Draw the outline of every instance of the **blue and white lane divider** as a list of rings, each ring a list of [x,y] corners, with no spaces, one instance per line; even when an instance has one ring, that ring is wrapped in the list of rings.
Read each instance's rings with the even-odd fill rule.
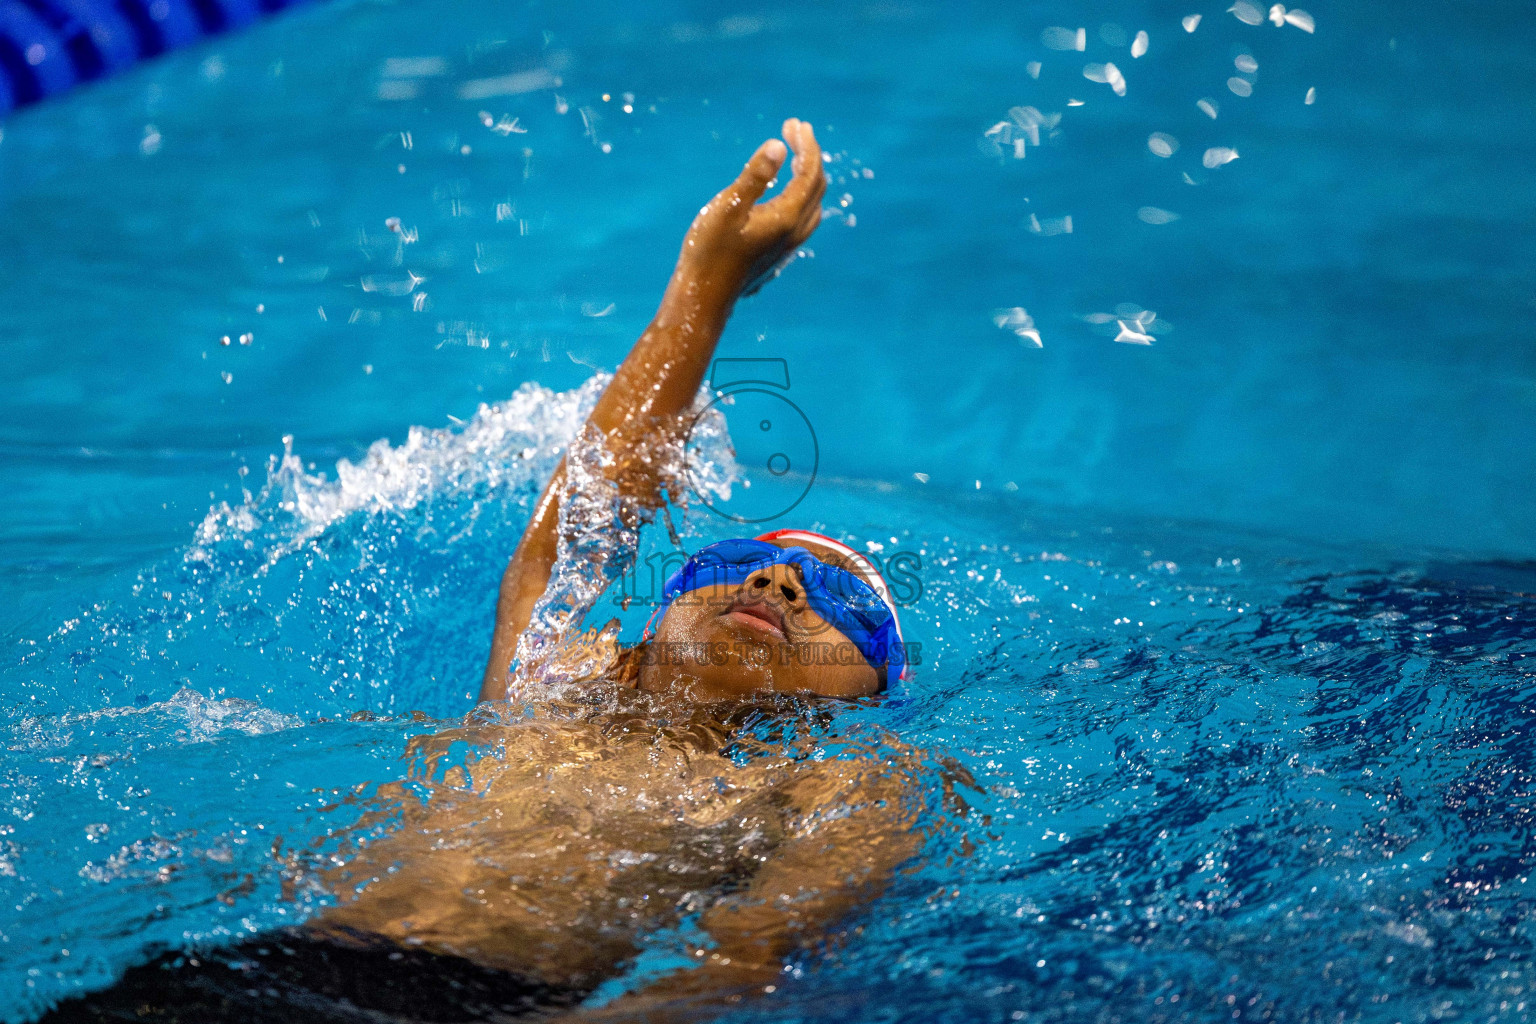
[[[105,77],[141,60],[250,23],[268,13],[305,2],[301,0],[0,0],[0,115],[62,92],[79,83]]]

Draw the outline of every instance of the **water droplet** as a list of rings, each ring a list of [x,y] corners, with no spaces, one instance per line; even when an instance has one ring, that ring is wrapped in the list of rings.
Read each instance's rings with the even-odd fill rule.
[[[1041,41],[1048,49],[1063,51],[1084,49],[1078,45],[1079,33],[1084,30],[1075,30],[1057,26],[1053,26],[1041,31]]]
[[[1239,0],[1228,10],[1239,20],[1246,24],[1255,26],[1261,24],[1264,19],[1264,14],[1258,6],[1248,0]]]
[[[1310,34],[1315,32],[1315,23],[1313,17],[1306,11],[1293,9],[1285,13],[1284,17],[1286,22]]]
[[[1153,344],[1154,338],[1140,330],[1140,324],[1136,321],[1117,320],[1120,331],[1113,339],[1115,342],[1148,346]]]
[[[1206,168],[1213,169],[1222,166],[1239,158],[1239,154],[1235,149],[1227,147],[1212,147],[1205,151],[1202,162]]]

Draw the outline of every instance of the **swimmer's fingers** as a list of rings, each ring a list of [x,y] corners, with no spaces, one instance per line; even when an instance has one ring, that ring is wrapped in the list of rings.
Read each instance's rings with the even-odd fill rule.
[[[787,155],[785,143],[776,138],[765,141],[747,162],[738,178],[722,195],[730,215],[745,217],[777,175]]]
[[[817,151],[818,171],[814,188],[805,198],[795,232],[796,244],[801,243],[813,233],[821,221],[823,208],[822,202],[827,186],[827,178],[820,166],[819,150]]]
[[[792,118],[784,122],[783,135],[796,155],[792,163],[793,178],[778,196],[766,204],[766,211],[798,225],[812,207],[819,211],[821,197],[825,193],[826,181],[821,150],[811,125],[807,122]]]

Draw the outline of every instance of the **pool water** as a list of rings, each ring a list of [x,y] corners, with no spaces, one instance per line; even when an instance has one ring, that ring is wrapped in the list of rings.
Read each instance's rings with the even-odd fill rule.
[[[20,1022],[166,948],[224,943],[307,918],[320,898],[284,893],[280,856],[354,824],[357,794],[403,775],[406,741],[463,715],[479,685],[498,577],[535,494],[610,369],[650,318],[687,219],[785,115],[811,118],[829,151],[828,214],[806,257],[737,311],[720,355],[782,361],[788,387],[768,386],[806,422],[783,480],[758,468],[753,398],[723,406],[741,458],[729,501],[707,491],[674,517],[688,547],[744,530],[727,515],[797,506],[772,525],[811,525],[849,540],[903,578],[903,626],[922,651],[916,673],[880,707],[839,711],[838,730],[880,730],[958,761],[979,783],[956,822],[970,855],[941,844],[862,914],[847,945],[796,961],[793,983],[731,1016],[805,1020],[1519,1020],[1530,1014],[1536,680],[1536,477],[1521,442],[1536,428],[1536,358],[1525,343],[1536,287],[1525,5],[1310,5],[1317,29],[1242,23],[1224,4],[721,6],[341,2],[315,6],[15,115],[0,134],[0,328],[10,369],[0,425],[4,749],[0,756],[0,1008]],[[598,607],[637,636],[671,539],[658,527],[644,536],[635,572]]]

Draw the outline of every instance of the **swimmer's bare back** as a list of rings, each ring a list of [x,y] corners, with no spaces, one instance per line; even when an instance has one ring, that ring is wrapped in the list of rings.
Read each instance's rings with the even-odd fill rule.
[[[660,482],[643,473],[644,456],[662,432],[672,428],[693,403],[737,299],[758,290],[818,227],[826,184],[820,148],[809,123],[792,118],[783,124],[783,135],[794,155],[791,181],[769,202],[757,203],[778,175],[788,153],[784,142],[771,138],[758,147],[736,180],[702,208],[685,236],[679,259],[655,317],[616,372],[586,423],[602,434],[615,457],[613,473],[624,475],[624,486],[652,505],[661,503]],[[556,558],[559,499],[565,488],[565,465],[562,461],[542,493],[501,581],[492,646],[479,699],[505,699],[508,673],[520,637],[530,623],[535,604],[546,590]]]

